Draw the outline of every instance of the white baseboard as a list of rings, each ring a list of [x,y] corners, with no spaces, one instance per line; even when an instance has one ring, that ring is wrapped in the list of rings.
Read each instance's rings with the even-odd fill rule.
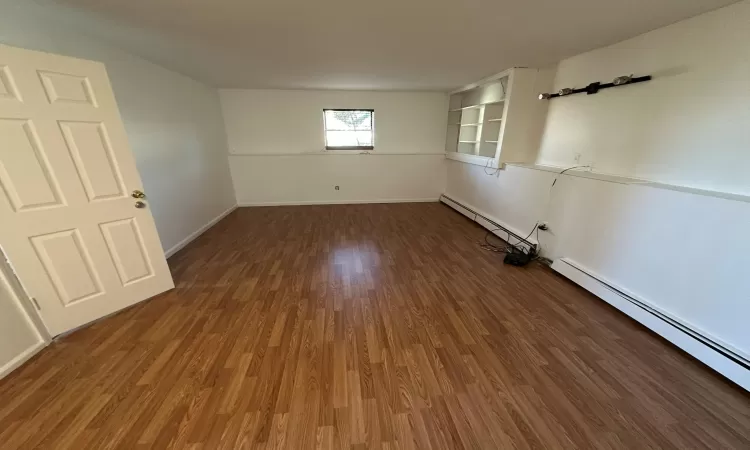
[[[169,249],[165,251],[165,256],[167,259],[183,248],[217,223],[236,209],[239,205],[234,205],[198,229]]]
[[[396,199],[380,199],[358,200],[339,200],[317,201],[299,201],[277,202],[239,202],[238,207],[244,207],[271,206],[292,206],[315,205],[326,205],[349,204],[374,204],[397,203],[411,203],[436,202],[440,199],[436,197],[432,197],[430,198],[418,198]]]
[[[572,260],[562,258],[554,261],[552,265],[553,269],[642,324],[746,390],[750,391],[750,371],[746,367],[747,355],[701,330],[697,330],[685,321],[664,312],[650,303],[632,296],[625,290],[620,288]]]
[[[474,221],[503,240],[507,239],[507,234],[501,230],[496,230],[494,224],[484,219],[489,219],[518,236],[523,237],[529,235],[529,230],[524,231],[516,228],[462,200],[452,195],[446,194],[441,197],[441,201],[463,215]],[[529,242],[538,246],[538,243],[533,234],[526,239]],[[474,214],[466,211],[463,207],[469,208],[478,214],[476,218]],[[517,242],[512,239],[514,244]]]
[[[41,341],[29,348],[1,367],[0,368],[0,379],[4,378],[14,370],[19,367],[44,348],[47,346],[46,342]]]

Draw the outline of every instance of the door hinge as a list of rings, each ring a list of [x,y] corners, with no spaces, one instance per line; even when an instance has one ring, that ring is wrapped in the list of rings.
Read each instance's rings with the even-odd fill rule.
[[[35,297],[30,297],[30,299],[36,308],[37,310],[41,311],[42,308],[40,306],[38,302]]]

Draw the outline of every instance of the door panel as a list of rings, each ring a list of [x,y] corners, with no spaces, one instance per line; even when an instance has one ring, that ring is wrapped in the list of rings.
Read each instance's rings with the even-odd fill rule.
[[[6,66],[0,66],[0,99],[7,100],[13,100],[17,101],[20,100],[17,91],[13,82],[13,78],[8,67]]]
[[[132,219],[126,219],[100,225],[103,234],[110,254],[114,263],[123,286],[153,276],[153,271],[136,222]]]
[[[95,98],[88,78],[83,76],[42,71],[37,71],[42,82],[47,98],[51,104],[60,103],[82,103],[96,106]]]
[[[88,253],[84,247],[78,230],[68,230],[32,237],[31,242],[62,303],[66,305],[100,296],[104,293]]]
[[[3,138],[3,144],[0,148],[0,184],[4,193],[15,211],[22,211],[38,208],[62,205],[59,189],[53,181],[48,162],[40,141],[31,121],[19,119],[0,119],[0,134]]]
[[[116,197],[125,197],[126,195],[121,176],[116,166],[111,145],[104,124],[92,122],[64,122],[59,122],[67,147],[76,167],[79,176],[83,183],[88,199],[92,201]]]
[[[41,306],[40,314],[51,334],[56,335],[172,288],[173,284],[149,208],[137,209],[131,191],[143,189],[104,67],[99,63],[9,47],[0,45],[0,217],[0,243],[28,291]]]

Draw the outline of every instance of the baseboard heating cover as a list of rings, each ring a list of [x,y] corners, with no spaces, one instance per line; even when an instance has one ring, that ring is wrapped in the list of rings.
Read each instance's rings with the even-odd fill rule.
[[[750,358],[742,352],[675,317],[668,314],[644,300],[638,298],[574,261],[567,258],[555,259],[551,267],[556,271],[653,331],[746,390],[750,391]]]
[[[518,242],[514,242],[515,245],[522,245],[529,249],[537,250],[537,242],[529,238],[520,235],[519,231],[514,229],[508,225],[501,222],[476,209],[443,194],[440,198],[440,202],[448,206],[492,232],[504,241],[508,236],[504,233],[508,233]]]

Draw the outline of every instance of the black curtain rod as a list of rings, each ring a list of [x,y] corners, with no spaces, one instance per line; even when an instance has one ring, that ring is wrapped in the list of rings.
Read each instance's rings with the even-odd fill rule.
[[[646,75],[647,76],[635,77],[618,77],[613,82],[607,83],[594,82],[583,88],[566,88],[557,93],[546,93],[538,95],[540,100],[548,99],[582,93],[586,93],[589,95],[596,94],[599,90],[622,86],[648,81],[652,79],[652,76]]]

